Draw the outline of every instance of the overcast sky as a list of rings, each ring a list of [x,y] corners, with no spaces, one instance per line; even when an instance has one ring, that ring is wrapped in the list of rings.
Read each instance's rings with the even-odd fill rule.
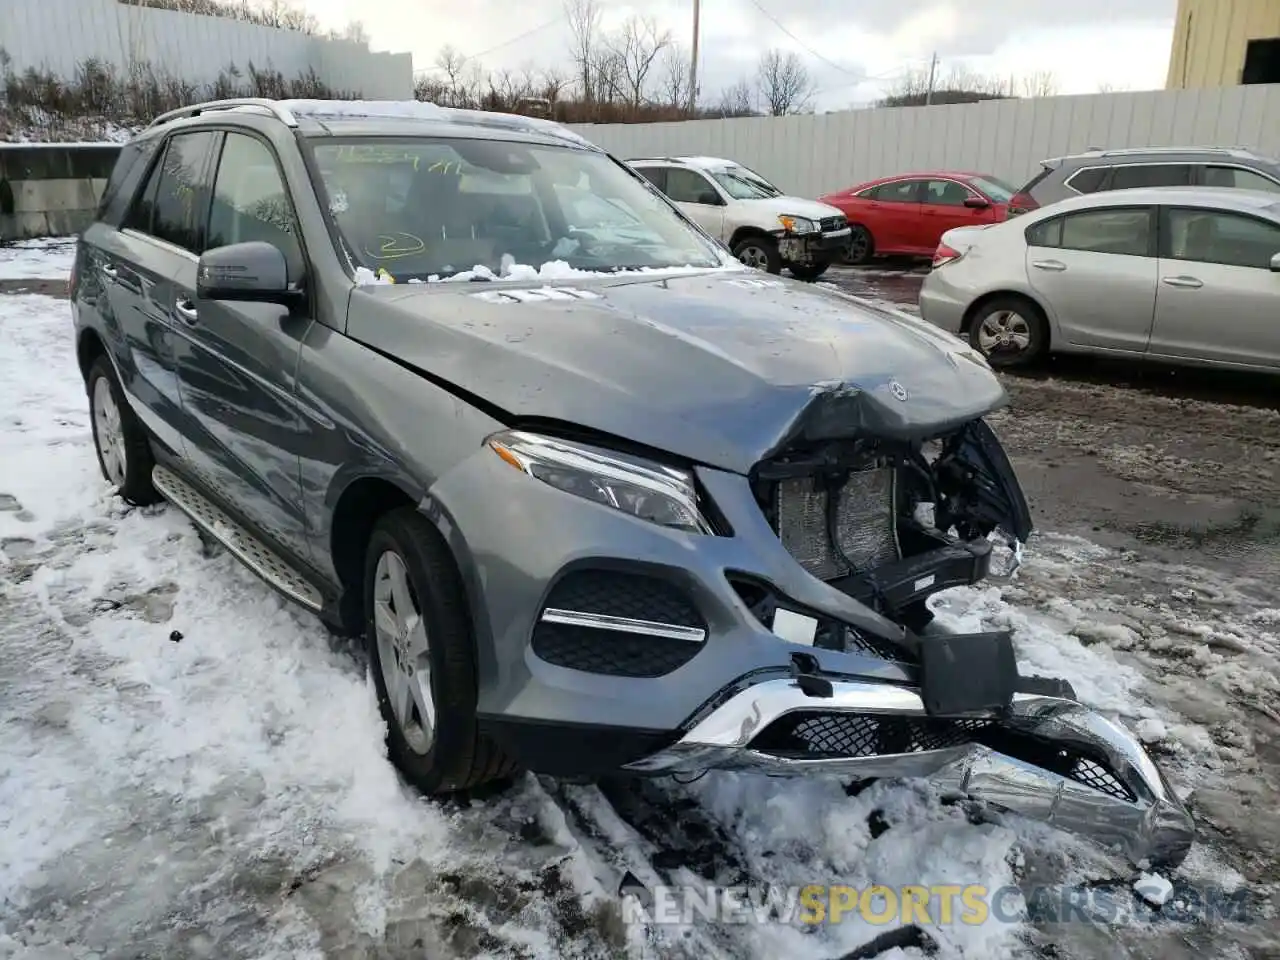
[[[886,94],[907,71],[927,69],[932,52],[938,52],[942,77],[957,66],[986,75],[1021,76],[1051,70],[1059,93],[1093,93],[1102,88],[1136,90],[1164,87],[1177,0],[800,0],[702,0],[701,100],[715,102],[721,89],[754,72],[760,54],[772,46],[800,53],[818,90],[814,106],[822,110],[864,105]],[[562,0],[302,0],[326,27],[340,27],[351,19],[364,22],[373,49],[412,53],[417,70],[433,67],[438,50],[447,43],[491,68],[556,67],[571,73],[568,24]],[[633,13],[654,18],[687,47],[692,34],[692,0],[600,0],[606,27],[617,26]]]

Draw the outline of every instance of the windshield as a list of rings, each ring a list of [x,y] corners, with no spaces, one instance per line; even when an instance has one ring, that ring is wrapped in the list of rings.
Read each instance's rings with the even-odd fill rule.
[[[356,264],[399,281],[443,279],[459,274],[478,279],[511,274],[513,266],[538,269],[559,261],[574,269],[603,272],[684,267],[711,268],[725,263],[710,242],[679,218],[663,200],[605,155],[576,148],[479,139],[401,138],[326,139],[311,146],[322,196],[343,245]]]
[[[1008,203],[1017,192],[1015,188],[995,178],[989,177],[970,177],[970,183],[985,194],[992,200],[998,203]]]
[[[758,175],[746,168],[737,166],[708,171],[715,181],[734,199],[746,200],[755,199],[766,199],[782,195],[781,191]]]

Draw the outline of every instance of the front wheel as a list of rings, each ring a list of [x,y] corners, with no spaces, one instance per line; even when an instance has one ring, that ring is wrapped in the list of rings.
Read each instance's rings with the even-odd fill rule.
[[[733,255],[746,265],[773,274],[781,273],[782,260],[776,243],[771,239],[764,237],[749,237],[734,245]]]
[[[796,279],[807,282],[813,282],[820,278],[827,270],[831,263],[825,261],[824,262],[802,265],[791,264],[789,268],[791,273]]]
[[[854,265],[861,265],[871,261],[875,248],[874,241],[869,231],[863,226],[859,224],[852,224],[849,244],[846,254],[847,262]]]
[[[376,524],[367,548],[365,568],[365,634],[381,715],[387,726],[387,744],[391,761],[413,785],[427,795],[467,789],[510,775],[516,767],[479,733],[476,720],[477,682],[473,633],[460,578],[447,545],[433,525],[412,508],[400,508],[387,514]]]
[[[995,368],[1012,369],[1026,367],[1038,360],[1048,348],[1048,325],[1042,312],[1033,302],[1019,297],[999,297],[981,306],[969,327],[969,341]]]

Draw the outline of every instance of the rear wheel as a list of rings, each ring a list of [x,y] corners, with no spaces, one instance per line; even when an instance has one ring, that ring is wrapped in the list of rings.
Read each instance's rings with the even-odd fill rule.
[[[776,242],[764,236],[751,236],[740,241],[733,247],[733,254],[746,265],[773,274],[779,274],[782,268],[782,261]]]
[[[461,583],[451,553],[436,529],[412,507],[393,510],[376,523],[367,548],[365,567],[365,634],[381,714],[388,728],[387,741],[391,761],[414,786],[428,795],[471,788],[514,773],[515,765],[479,734],[476,719],[477,684],[473,633]]]
[[[1039,360],[1048,348],[1048,325],[1039,307],[1030,301],[1020,297],[998,297],[981,306],[975,315],[969,328],[970,342],[988,361],[993,367],[1009,369],[1025,367]]]
[[[95,449],[102,474],[124,501],[137,505],[146,505],[158,502],[161,498],[152,485],[151,478],[154,462],[146,431],[126,401],[110,360],[103,354],[91,364],[86,381],[90,407],[91,426]]]

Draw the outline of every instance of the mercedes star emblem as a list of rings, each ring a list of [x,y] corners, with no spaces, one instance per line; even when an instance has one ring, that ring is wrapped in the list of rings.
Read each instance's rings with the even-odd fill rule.
[[[895,380],[891,380],[888,385],[890,392],[895,399],[905,402],[909,395],[907,390],[902,384]]]

